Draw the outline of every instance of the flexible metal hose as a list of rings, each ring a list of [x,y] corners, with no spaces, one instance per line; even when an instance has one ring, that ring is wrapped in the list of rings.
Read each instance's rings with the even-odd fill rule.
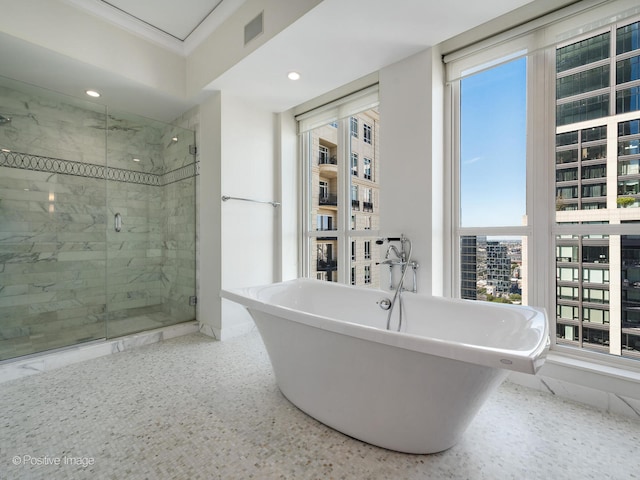
[[[396,303],[399,299],[399,319],[397,331],[401,331],[400,330],[402,326],[403,312],[403,306],[401,296],[404,281],[407,269],[411,260],[412,250],[412,244],[410,240],[406,239],[409,244],[409,248],[408,253],[406,260],[402,266],[402,270],[401,277],[393,297],[390,308],[388,312],[387,324],[386,329],[390,330],[391,317]]]

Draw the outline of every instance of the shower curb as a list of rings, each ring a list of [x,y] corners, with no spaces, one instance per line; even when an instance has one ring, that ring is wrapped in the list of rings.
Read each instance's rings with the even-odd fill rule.
[[[49,371],[69,365],[96,358],[136,348],[140,346],[151,344],[172,338],[199,332],[199,323],[195,320],[179,324],[160,328],[113,339],[92,342],[85,344],[62,348],[54,351],[7,360],[0,363],[0,383],[9,381]]]

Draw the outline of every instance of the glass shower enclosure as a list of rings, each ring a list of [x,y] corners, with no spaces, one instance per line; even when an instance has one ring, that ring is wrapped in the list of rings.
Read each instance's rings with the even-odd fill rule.
[[[113,338],[195,319],[195,272],[196,185],[195,136],[193,131],[130,114],[115,111],[97,104],[61,95],[0,77],[0,361],[96,340]]]

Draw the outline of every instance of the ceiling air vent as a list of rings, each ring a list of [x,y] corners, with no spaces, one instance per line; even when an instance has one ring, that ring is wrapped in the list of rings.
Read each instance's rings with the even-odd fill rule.
[[[258,36],[263,33],[263,12],[262,12],[248,23],[244,28],[244,45],[246,45],[252,40]]]

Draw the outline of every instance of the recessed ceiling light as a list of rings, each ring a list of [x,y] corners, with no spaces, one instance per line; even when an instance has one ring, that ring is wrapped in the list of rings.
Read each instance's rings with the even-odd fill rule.
[[[133,158],[132,160],[135,162],[140,162],[140,159],[138,158]]]
[[[11,151],[10,149],[2,148],[1,151],[5,153],[10,153]]]
[[[293,81],[300,79],[300,77],[301,77],[299,73],[295,71],[290,71],[287,76],[291,80],[295,80]]]
[[[172,137],[172,141],[175,142],[179,141],[178,140],[178,138],[179,137],[176,136]]]
[[[96,98],[101,96],[102,95],[98,92],[94,90],[86,90],[85,94],[86,93],[89,96]]]

